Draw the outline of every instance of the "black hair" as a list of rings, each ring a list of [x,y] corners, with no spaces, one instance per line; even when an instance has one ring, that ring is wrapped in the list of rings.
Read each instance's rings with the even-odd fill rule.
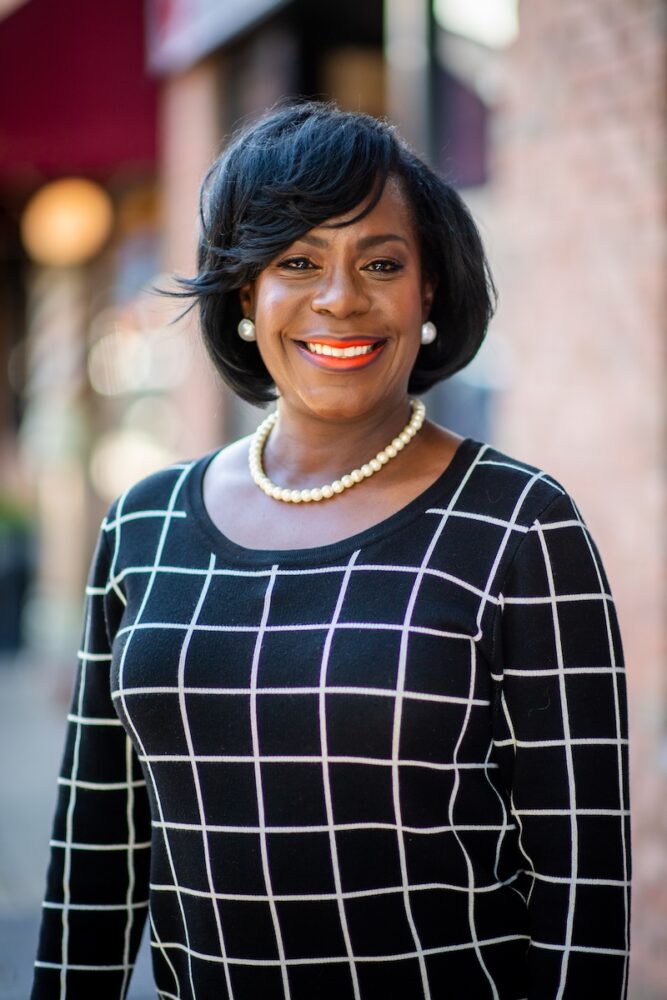
[[[344,112],[331,103],[303,102],[281,105],[239,131],[209,170],[202,185],[200,204],[201,226],[196,277],[179,279],[180,290],[173,294],[192,298],[199,309],[203,341],[219,374],[241,398],[260,405],[275,398],[275,386],[255,344],[240,339],[236,330],[242,315],[238,289],[255,278],[281,252],[308,231],[337,216],[347,215],[369,198],[366,208],[344,224],[363,218],[377,204],[388,178],[396,178],[407,201],[420,246],[422,273],[436,284],[430,317],[440,333],[433,344],[421,347],[407,386],[410,392],[421,392],[467,365],[480,347],[495,306],[495,290],[480,236],[469,212],[458,194],[420,159],[386,122],[361,113]]]

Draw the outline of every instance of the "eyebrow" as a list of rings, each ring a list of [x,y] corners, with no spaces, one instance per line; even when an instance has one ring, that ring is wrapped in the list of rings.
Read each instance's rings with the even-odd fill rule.
[[[408,245],[408,241],[403,237],[397,234],[389,233],[385,234],[370,235],[360,239],[357,244],[357,249],[364,250],[376,245],[385,243],[395,241]],[[326,249],[329,245],[327,240],[321,238],[308,233],[299,238],[302,241],[318,248]]]

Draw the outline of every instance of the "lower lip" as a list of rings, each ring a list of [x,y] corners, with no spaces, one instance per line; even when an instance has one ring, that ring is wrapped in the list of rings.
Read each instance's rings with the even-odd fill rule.
[[[320,368],[338,372],[354,370],[367,367],[375,361],[383,351],[386,344],[386,341],[366,354],[343,358],[313,353],[297,342],[297,347],[309,362]]]

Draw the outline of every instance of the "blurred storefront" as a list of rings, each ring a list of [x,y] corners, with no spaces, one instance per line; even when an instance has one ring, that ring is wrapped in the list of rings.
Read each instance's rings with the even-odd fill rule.
[[[44,0],[11,5],[0,25],[0,88],[7,97],[0,108],[0,351],[4,372],[0,413],[0,586],[22,608],[19,619],[3,600],[2,629],[7,649],[24,640],[70,662],[72,637],[80,630],[81,592],[92,538],[112,484],[107,482],[108,433],[118,434],[127,415],[120,398],[110,345],[136,328],[137,297],[142,284],[159,270],[157,192],[155,187],[157,86],[145,69],[142,10],[133,0],[100,6],[80,0],[54,5]],[[124,376],[138,381],[137,361]],[[133,434],[141,423],[132,419]]]

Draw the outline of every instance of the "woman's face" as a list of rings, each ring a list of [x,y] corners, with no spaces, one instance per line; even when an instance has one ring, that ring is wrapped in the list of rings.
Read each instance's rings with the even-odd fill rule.
[[[240,293],[243,312],[255,320],[258,349],[279,391],[283,404],[328,420],[343,420],[383,411],[390,412],[406,398],[408,380],[420,345],[420,328],[429,313],[433,295],[432,284],[422,278],[419,247],[406,200],[397,183],[390,178],[376,207],[360,221],[335,229],[330,224],[354,217],[358,210],[307,232],[277,257]]]

